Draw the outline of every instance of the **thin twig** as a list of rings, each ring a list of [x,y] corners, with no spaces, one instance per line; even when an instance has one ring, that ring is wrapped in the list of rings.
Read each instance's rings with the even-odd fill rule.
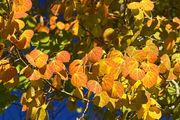
[[[20,54],[18,49],[16,47],[15,49],[20,60],[27,66],[27,64],[23,59]]]

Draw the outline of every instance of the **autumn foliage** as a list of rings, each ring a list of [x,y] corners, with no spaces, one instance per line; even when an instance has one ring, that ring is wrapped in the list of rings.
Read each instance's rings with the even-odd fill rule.
[[[51,103],[55,99],[60,101],[67,97],[70,103],[74,103],[79,100],[84,101],[88,108],[89,103],[93,104],[99,109],[106,107],[111,115],[110,119],[138,119],[151,120],[160,119],[162,115],[171,116],[178,118],[180,106],[180,80],[180,19],[174,16],[170,18],[159,15],[154,10],[162,5],[157,6],[155,0],[88,0],[61,0],[47,3],[47,7],[45,11],[37,6],[36,0],[2,0],[3,7],[0,11],[0,88],[0,92],[7,91],[3,95],[4,99],[0,101],[1,106],[0,111],[3,112],[16,98],[9,92],[19,89],[23,92],[21,99],[22,111],[26,111],[27,118],[41,120],[48,119],[48,114],[47,110],[50,109]],[[114,116],[117,110],[123,111],[121,116]],[[84,109],[82,117],[88,118],[86,114],[88,109]],[[42,15],[44,11],[48,14],[48,18]],[[9,99],[8,103],[5,99]]]

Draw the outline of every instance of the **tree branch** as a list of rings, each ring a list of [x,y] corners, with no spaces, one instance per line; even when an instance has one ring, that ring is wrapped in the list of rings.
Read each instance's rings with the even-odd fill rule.
[[[82,99],[75,96],[68,92],[63,89],[64,90],[59,90],[57,89],[53,86],[52,86],[50,82],[46,80],[43,81],[48,84],[48,85],[56,91],[64,94],[74,98],[79,99],[86,102],[90,102],[90,100],[86,99],[87,98]]]

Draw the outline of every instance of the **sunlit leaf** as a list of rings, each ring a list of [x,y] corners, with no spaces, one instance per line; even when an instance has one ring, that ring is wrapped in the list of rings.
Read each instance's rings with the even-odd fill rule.
[[[170,70],[171,66],[171,64],[169,56],[166,54],[165,54],[162,56],[161,56],[160,60],[161,58],[161,63],[159,67],[160,68],[160,72],[163,73],[164,73],[168,70]]]
[[[52,60],[54,61],[50,61],[49,64],[50,68],[52,72],[59,72],[63,70],[64,68],[65,70],[65,65],[61,62],[60,62],[57,60]]]
[[[152,11],[154,7],[154,5],[152,1],[150,0],[143,0],[139,3],[141,4],[141,8],[146,11]]]
[[[136,68],[138,68],[139,64],[135,59],[128,57],[125,59],[125,61],[123,65],[123,69],[122,73],[124,77],[126,77]]]
[[[33,70],[33,72],[29,78],[27,79],[32,80],[39,80],[41,77],[41,73],[40,75],[39,71],[35,70]]]
[[[88,79],[86,74],[82,72],[77,72],[73,74],[71,80],[72,85],[76,87],[86,87],[87,85],[87,81]]]
[[[134,68],[130,74],[130,78],[136,81],[139,80],[141,80],[145,75],[145,74],[144,70],[143,70],[139,68],[135,68],[135,70]]]
[[[79,27],[79,21],[77,20],[76,19],[73,23],[72,30],[71,31],[73,35],[78,35]]]
[[[24,28],[25,27],[25,23],[21,20],[19,19],[15,19],[15,21],[18,25],[18,29],[17,27],[16,29],[20,30]]]
[[[32,38],[34,34],[35,33],[31,30],[25,30],[21,35],[19,38],[19,40],[15,39],[17,38],[12,37],[11,36],[10,41],[16,45],[19,49],[26,49],[30,44]]]
[[[88,60],[93,63],[94,63],[100,60],[103,54],[103,49],[100,47],[96,47],[92,49],[88,54]]]
[[[141,62],[141,66],[145,72],[148,72],[149,71],[154,73],[158,75],[159,73],[159,69],[157,65],[156,64],[143,62],[142,64]]]
[[[109,103],[110,99],[110,98],[107,93],[107,92],[104,91],[100,93],[95,95],[94,99],[93,100],[94,104],[100,107],[103,107]]]
[[[157,59],[159,52],[158,47],[151,41],[153,40],[148,40],[146,41],[146,45],[143,49],[147,54],[147,60],[152,63],[154,63]]]
[[[176,80],[177,78],[175,74],[174,73],[173,74],[174,70],[172,67],[169,71],[169,72],[167,80]]]
[[[123,55],[120,51],[113,49],[115,50],[110,51],[107,56],[107,58],[112,58],[119,57],[123,57]]]
[[[41,68],[47,64],[48,56],[47,54],[43,53],[42,54],[38,56],[38,57],[35,61],[35,63],[36,67]]]
[[[142,80],[143,85],[148,88],[149,88],[153,87],[156,83],[158,78],[157,74],[153,72],[147,72],[143,79]]]
[[[114,81],[111,94],[111,97],[116,98],[121,98],[124,92],[124,88],[122,84],[118,81]]]
[[[105,76],[103,75],[108,74],[111,72],[111,67],[109,66],[108,65],[106,60],[102,59],[101,60],[94,64],[93,63],[92,70],[93,75]]]
[[[102,89],[106,91],[110,91],[112,89],[114,82],[114,76],[110,74],[111,75],[105,75],[102,79],[102,84],[101,82],[102,88]]]
[[[148,98],[148,102],[147,103],[142,105],[142,106],[138,112],[137,117],[138,115],[138,119],[144,119],[149,120],[160,119],[162,115],[161,111],[159,107],[159,104],[152,98]]]
[[[76,60],[74,60],[69,66],[69,70],[71,75],[77,72],[83,72],[83,65],[82,67],[83,61],[78,59]]]
[[[46,79],[50,79],[52,77],[53,73],[51,70],[51,66],[50,68],[49,64],[46,65],[39,69],[40,75],[41,73],[42,78]]]
[[[141,6],[142,5],[138,2],[131,2],[133,3],[129,3],[128,6],[129,9],[139,9]]]
[[[180,75],[180,62],[178,62],[174,65],[174,69],[173,73],[176,75]]]
[[[62,30],[65,29],[65,24],[64,23],[59,21],[60,22],[56,22],[58,23],[56,24],[58,29]]]
[[[52,30],[56,28],[56,24],[57,16],[52,16],[50,19],[50,29]]]
[[[108,28],[104,31],[103,36],[104,40],[107,41],[111,40],[111,37],[114,32],[114,29],[112,28]]]
[[[32,1],[30,0],[14,0],[13,2],[12,9],[13,13],[14,11],[14,18],[19,18],[24,17],[28,14],[24,13],[28,11],[31,9],[32,5]]]
[[[133,55],[132,57],[134,58],[139,62],[141,62],[145,60],[147,55],[147,53],[145,51],[141,50],[136,50]]]
[[[51,11],[54,15],[58,15],[60,13],[61,9],[61,4],[57,3],[58,4],[53,4],[51,7]]]
[[[70,53],[66,51],[62,51],[60,52],[56,55],[56,59],[61,62],[69,62],[70,58]]]
[[[98,94],[99,93],[102,91],[102,88],[98,82],[94,80],[90,80],[87,82],[87,86],[89,90],[90,91],[91,91]]]
[[[44,120],[48,119],[48,113],[45,109],[41,108],[39,111],[39,113],[38,120]]]
[[[30,52],[30,53],[26,55],[26,58],[30,64],[36,67],[41,68],[47,64],[48,56],[48,55],[36,49]]]

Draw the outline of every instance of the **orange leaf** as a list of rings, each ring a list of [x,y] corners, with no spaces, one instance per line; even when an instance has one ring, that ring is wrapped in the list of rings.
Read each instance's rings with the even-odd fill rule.
[[[141,66],[144,70],[145,72],[149,72],[149,71],[154,73],[158,75],[159,74],[159,70],[158,66],[152,63],[145,63],[144,61],[141,65]]]
[[[41,68],[47,64],[48,56],[48,55],[36,49],[34,50],[33,50],[30,52],[31,53],[26,55],[26,59],[27,59],[29,63],[35,67]]]
[[[110,91],[112,89],[114,81],[114,76],[112,75],[105,75],[102,79],[102,84],[101,82],[102,86],[102,89],[106,91]]]
[[[60,76],[62,80],[68,80],[68,74],[65,70],[61,70],[59,73]]]
[[[160,69],[161,67],[160,71],[161,73],[165,73],[168,69],[169,71],[171,67],[171,62],[169,56],[167,54],[163,54],[165,55],[161,56],[161,60]]]
[[[48,63],[47,65],[46,65],[39,69],[40,74],[41,72],[42,78],[46,79],[50,79],[52,77],[53,73],[51,70],[51,69],[50,67]]]
[[[37,70],[33,70],[33,73],[27,78],[30,80],[34,81],[35,80],[39,80],[41,77],[41,75],[39,71]]]
[[[32,5],[32,1],[30,0],[13,0],[12,10],[14,13],[14,18],[21,18],[27,15],[25,12],[29,11],[31,9]]]
[[[61,77],[59,75],[55,75],[55,76],[52,82],[52,86],[56,88],[58,91],[61,87]]]
[[[72,85],[76,87],[86,87],[87,81],[88,79],[85,73],[81,72],[77,72],[73,74],[71,80]]]
[[[122,84],[118,81],[114,81],[114,83],[112,89],[111,97],[115,98],[119,98],[122,97],[122,96],[124,92],[124,88]]]
[[[142,49],[146,52],[147,56],[147,60],[152,63],[154,63],[157,59],[157,57],[159,53],[158,47],[151,41],[153,40],[149,40],[146,42],[146,46]]]
[[[19,40],[15,39],[17,38],[12,37],[11,36],[10,41],[14,44],[20,49],[26,49],[30,44],[32,38],[34,34],[35,33],[31,30],[25,30],[21,35],[19,38]]]
[[[120,51],[116,50],[113,50],[109,52],[107,56],[107,58],[114,58],[119,57],[123,57],[123,55]]]
[[[70,53],[66,51],[62,51],[60,52],[56,55],[56,59],[61,62],[69,62],[70,58]]]
[[[100,60],[103,54],[103,49],[100,47],[96,47],[92,49],[88,54],[88,60],[93,63],[94,63]]]
[[[35,64],[37,68],[41,68],[47,64],[48,59],[48,55],[44,53],[42,53],[42,54],[38,56],[39,57],[35,60]]]
[[[174,65],[174,69],[173,73],[176,75],[180,75],[180,61],[178,62]]]
[[[145,76],[142,80],[143,85],[148,88],[149,88],[153,87],[156,83],[158,78],[158,75],[153,72],[147,72]]]
[[[50,23],[50,29],[52,30],[56,28],[56,24],[57,16],[52,16],[50,19],[49,25]]]
[[[39,50],[36,49],[32,50],[29,54],[32,58],[32,59],[36,60],[40,54],[41,54],[43,53]]]
[[[145,75],[145,74],[144,70],[143,70],[139,68],[135,68],[135,70],[134,68],[130,74],[131,79],[136,80],[134,81],[141,80]]]
[[[175,74],[173,72],[174,69],[172,67],[169,71],[169,72],[167,80],[176,80],[177,78]]]
[[[62,30],[65,29],[65,24],[64,23],[59,21],[60,22],[56,22],[58,23],[56,24],[58,29]]]
[[[69,66],[69,71],[71,75],[72,75],[77,72],[83,72],[83,66],[82,65],[83,61],[78,59],[76,60],[74,60]]]
[[[53,14],[57,16],[60,12],[61,10],[61,4],[57,3],[56,5],[56,3],[52,5],[51,3],[52,7],[51,5],[51,11]]]
[[[139,64],[135,59],[128,57],[125,59],[125,61],[123,65],[123,69],[122,73],[124,77],[126,77],[134,70],[132,69],[138,68]]]
[[[145,51],[143,50],[136,50],[133,56],[133,58],[134,58],[139,62],[141,62],[145,60],[147,55]]]
[[[52,72],[59,72],[63,70],[64,68],[65,70],[65,65],[63,63],[56,60],[54,60],[50,62],[49,65]]]
[[[89,80],[87,83],[87,88],[88,86],[89,91],[91,91],[98,94],[99,93],[102,91],[102,87],[101,86],[97,81],[93,80]]]

